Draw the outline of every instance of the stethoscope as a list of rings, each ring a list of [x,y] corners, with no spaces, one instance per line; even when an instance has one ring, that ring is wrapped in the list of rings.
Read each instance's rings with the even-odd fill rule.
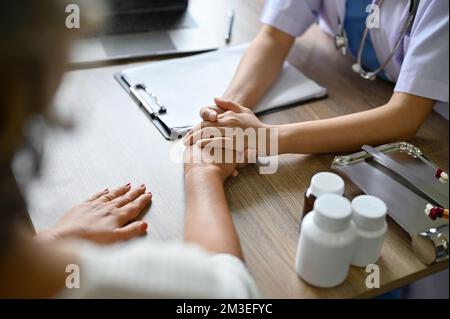
[[[376,79],[377,75],[382,72],[392,59],[401,45],[403,40],[412,27],[415,19],[420,2],[420,0],[410,0],[409,16],[406,20],[399,37],[392,51],[382,64],[381,62],[380,67],[373,71],[365,71],[362,65],[362,56],[364,49],[366,40],[369,33],[369,27],[366,26],[357,55],[357,62],[351,67],[355,73],[359,73],[362,78],[368,80],[372,80]],[[339,17],[339,29],[335,36],[335,41],[336,49],[342,51],[342,54],[346,55],[348,51],[348,38],[342,22]],[[381,10],[384,0],[379,0],[374,2]]]

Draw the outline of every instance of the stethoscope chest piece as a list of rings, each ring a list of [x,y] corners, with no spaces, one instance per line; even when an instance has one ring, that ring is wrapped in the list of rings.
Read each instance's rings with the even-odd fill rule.
[[[362,70],[361,65],[357,63],[355,63],[354,65],[353,63],[352,69],[354,72],[360,74]]]
[[[409,16],[408,16],[397,40],[391,52],[381,65],[375,71],[365,71],[362,62],[362,57],[366,40],[369,34],[369,27],[366,26],[360,45],[357,56],[357,63],[352,66],[353,71],[359,74],[363,79],[370,80],[376,79],[377,75],[381,73],[393,58],[400,47],[403,40],[412,27],[417,13],[420,2],[420,0],[410,0]],[[345,28],[340,18],[338,18],[338,30],[334,37],[336,49],[340,51],[345,55],[347,54],[349,42]],[[381,8],[385,0],[378,0],[377,4]]]
[[[365,71],[359,63],[356,63],[352,65],[352,70],[356,73],[360,75],[363,79],[368,80],[375,80],[377,76],[376,73],[372,72],[369,72]]]

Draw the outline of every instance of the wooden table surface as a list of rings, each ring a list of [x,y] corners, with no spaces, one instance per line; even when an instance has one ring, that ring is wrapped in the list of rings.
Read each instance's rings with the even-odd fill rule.
[[[148,237],[139,240],[169,241],[182,239],[184,208],[184,197],[182,164],[174,160],[180,149],[180,142],[170,142],[165,140],[113,78],[114,73],[128,66],[128,62],[112,66],[75,70],[68,73],[54,105],[58,114],[73,120],[75,127],[72,131],[52,130],[46,141],[45,163],[42,176],[24,189],[29,204],[31,217],[37,229],[43,229],[51,225],[68,209],[98,190],[123,184],[129,181],[135,184],[146,183],[154,195],[153,204],[143,218],[150,224]],[[365,287],[365,269],[352,268],[346,281],[334,289],[318,289],[310,286],[299,279],[294,270],[299,224],[303,203],[303,194],[312,176],[319,171],[330,170],[333,154],[319,156],[297,155],[281,155],[279,170],[275,175],[260,175],[254,165],[242,170],[239,177],[226,182],[226,192],[242,244],[248,267],[265,297],[284,298],[361,298],[378,295],[449,267],[448,262],[426,267],[412,253],[408,235],[391,220],[379,263],[381,274],[381,289],[369,289]],[[393,89],[392,85],[379,81],[371,82],[365,81],[351,71],[351,60],[340,55],[334,48],[332,40],[313,26],[296,44],[289,61],[330,91],[328,98],[264,116],[263,121],[270,123],[288,123],[328,118],[369,109],[387,101]],[[212,24],[211,32],[223,37],[228,9],[233,5],[237,14],[232,45],[250,41],[258,31],[262,0],[232,1],[192,0],[191,5],[195,18]],[[421,148],[437,164],[448,171],[448,122],[436,114],[431,114],[412,143]],[[355,187],[347,183],[349,197],[359,192]]]

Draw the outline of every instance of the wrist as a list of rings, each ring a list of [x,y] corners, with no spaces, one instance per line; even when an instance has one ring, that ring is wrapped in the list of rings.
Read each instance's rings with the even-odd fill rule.
[[[53,229],[51,229],[38,233],[35,237],[36,239],[43,242],[52,242],[62,238],[61,237],[58,233],[58,232]]]
[[[52,241],[65,240],[71,238],[84,238],[84,232],[79,228],[72,225],[68,225],[64,226],[64,225],[59,226],[57,225],[37,234],[36,239],[47,242]]]
[[[226,178],[223,174],[222,170],[218,167],[214,165],[197,165],[199,166],[194,166],[189,168],[185,170],[185,180],[188,180],[198,178],[205,178],[210,179],[219,178],[222,182],[223,183]]]
[[[237,90],[237,92],[231,91],[226,93],[222,95],[222,99],[228,101],[241,105],[250,109],[253,109],[255,105],[254,105],[246,94],[242,94],[241,90]]]
[[[279,125],[277,126],[279,155],[286,154],[291,152],[289,144],[290,139],[291,131],[288,125]]]
[[[262,128],[265,129],[266,148],[265,152],[266,152],[265,156],[280,155],[286,153],[286,145],[287,136],[286,129],[284,125],[269,125],[263,124]]]

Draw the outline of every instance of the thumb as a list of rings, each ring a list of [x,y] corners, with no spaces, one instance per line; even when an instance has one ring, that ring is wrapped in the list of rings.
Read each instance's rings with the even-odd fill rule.
[[[245,109],[245,108],[233,102],[220,99],[221,98],[215,98],[214,101],[218,107],[219,107],[225,110],[232,111],[236,113],[240,113],[244,111]]]
[[[145,235],[147,232],[148,225],[146,222],[140,221],[136,221],[126,226],[119,228],[115,228],[114,232],[116,236],[116,241],[126,241],[139,236]]]

